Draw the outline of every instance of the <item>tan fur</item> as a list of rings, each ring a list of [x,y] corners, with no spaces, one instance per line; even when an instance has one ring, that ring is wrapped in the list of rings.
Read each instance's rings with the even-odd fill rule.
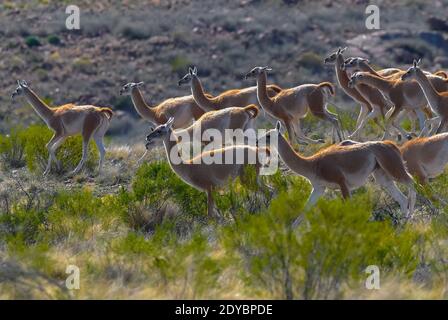
[[[365,60],[355,59],[346,69],[353,71],[358,71],[358,70],[372,74],[380,78],[399,83],[401,81],[401,77],[406,71],[396,68],[384,69],[380,71],[375,71]],[[417,118],[417,113],[422,113],[427,117],[432,117],[432,114],[430,110],[427,106],[422,105],[420,108],[407,108],[406,106],[402,107],[394,108],[389,115],[392,115],[392,123],[399,113],[407,114],[412,119]],[[430,77],[432,82],[437,86],[438,90],[443,90],[448,87],[447,82],[443,80],[444,76],[444,71],[439,71],[433,74],[429,72],[424,71],[425,74]],[[391,103],[393,108],[395,103],[403,105],[407,99],[405,98],[399,98],[401,94],[396,92],[393,94],[394,99]],[[415,84],[407,87],[407,92],[411,92],[416,89]],[[414,97],[422,96],[422,92],[417,87],[417,92]],[[418,103],[422,103],[422,99],[415,101],[411,101],[410,104]],[[370,86],[364,84],[364,86],[368,88],[375,88]],[[399,130],[403,134],[407,134],[403,130]],[[363,85],[363,84],[357,84],[357,87]],[[387,93],[382,92],[387,96]],[[396,126],[393,122],[393,127]]]
[[[180,136],[185,134],[189,136],[191,142],[193,138],[195,130],[202,133],[207,130],[212,129],[219,131],[223,139],[222,144],[228,144],[233,141],[224,141],[227,135],[225,134],[226,130],[235,130],[240,129],[244,130],[253,128],[253,119],[258,115],[258,107],[255,105],[250,105],[243,108],[235,107],[231,107],[220,110],[206,112],[194,123],[190,126],[184,129],[175,130],[176,135]],[[220,147],[223,145],[217,145],[214,147]]]
[[[448,161],[448,133],[443,133],[428,137],[413,139],[403,144],[400,148],[403,158],[410,173],[418,179],[420,183],[428,183],[430,178],[434,178],[443,173]]]
[[[261,107],[269,114],[273,117],[283,122],[288,132],[289,138],[293,142],[298,142],[298,139],[313,143],[320,142],[309,138],[302,132],[300,125],[300,121],[307,115],[308,111],[320,119],[330,122],[333,126],[342,140],[342,133],[338,119],[336,114],[332,113],[326,109],[327,99],[327,90],[334,95],[334,87],[330,82],[325,82],[318,84],[306,84],[295,87],[281,90],[275,97],[269,97],[266,86],[267,78],[266,71],[262,71],[256,75],[257,79],[257,96]]]
[[[367,72],[360,72],[352,76],[353,83],[357,85],[361,83],[377,88],[392,102],[394,106],[388,114],[388,121],[386,127],[386,134],[390,124],[405,135],[407,134],[404,130],[395,123],[395,119],[403,109],[415,110],[423,114],[423,110],[427,104],[427,102],[425,97],[417,82],[400,81],[402,80],[400,78],[394,79],[380,77]],[[435,86],[438,91],[443,91],[448,89],[448,81],[438,76],[430,76],[431,83]],[[421,129],[423,129],[423,125],[421,122]]]
[[[447,127],[448,123],[448,92],[438,92],[435,86],[437,85],[430,76],[421,70],[416,63],[413,67],[409,68],[407,72],[402,75],[402,79],[408,83],[412,83],[415,81],[409,82],[407,80],[415,80],[420,87],[427,102],[431,109],[437,116],[429,121],[430,123],[440,121],[440,125],[437,129],[436,133],[440,133]],[[447,82],[448,80],[442,80]]]
[[[241,145],[222,148],[202,153],[189,160],[179,163],[173,163],[170,154],[176,154],[176,149],[180,149],[176,138],[172,136],[173,132],[170,128],[165,131],[161,131],[161,125],[153,131],[156,132],[162,132],[162,136],[158,137],[163,141],[167,157],[171,167],[176,174],[186,183],[200,191],[207,193],[207,209],[209,217],[214,216],[214,206],[213,191],[222,187],[231,180],[238,176],[242,177],[245,164],[248,164],[249,154],[256,156],[259,152],[263,152],[269,155],[269,149]],[[203,159],[207,156],[211,155],[216,156],[221,155],[223,160],[225,152],[231,152],[235,157],[235,152],[239,150],[243,151],[245,156],[242,164],[236,164],[236,161],[231,162],[234,164],[219,164],[215,163],[209,164],[204,163]],[[261,165],[257,158],[255,165],[258,174]]]
[[[194,120],[198,119],[205,113],[196,103],[191,95],[182,97],[171,98],[164,101],[157,106],[151,107],[146,103],[139,88],[135,86],[131,91],[132,100],[135,108],[141,117],[149,121],[155,125],[159,125],[164,123],[171,117],[175,117],[175,122],[173,126],[175,129],[188,127]]]
[[[48,143],[47,148],[50,155],[44,175],[49,173],[53,159],[58,164],[55,154],[57,149],[67,137],[79,134],[83,135],[83,155],[80,162],[73,172],[74,174],[80,171],[87,158],[87,147],[90,140],[93,137],[98,147],[100,153],[99,172],[101,171],[105,150],[103,144],[103,137],[106,132],[114,112],[109,108],[98,107],[90,105],[79,106],[72,104],[66,104],[55,108],[51,108],[47,105],[27,86],[19,87],[22,90],[27,100],[48,126],[48,127],[54,131],[54,135]]]
[[[374,88],[364,85],[359,85],[352,88],[348,86],[349,76],[346,69],[343,69],[344,65],[343,50],[339,49],[339,50],[331,54],[325,59],[325,63],[334,63],[337,79],[340,86],[347,95],[351,97],[354,101],[359,103],[361,106],[354,130],[348,137],[351,138],[359,135],[359,134],[369,119],[372,119],[380,127],[384,130],[383,126],[379,123],[379,118],[384,117],[386,110],[390,108],[391,106],[379,91]],[[385,70],[383,73],[389,74],[395,72],[391,70]]]
[[[448,79],[448,73],[442,70],[439,70],[435,72],[434,75],[439,76],[443,78]]]
[[[326,148],[309,157],[304,157],[297,153],[286,140],[277,130],[271,130],[267,135],[278,134],[278,152],[284,163],[294,172],[308,179],[313,187],[313,191],[308,202],[307,207],[314,204],[327,188],[339,188],[345,198],[349,197],[351,191],[366,184],[368,177],[373,174],[378,183],[383,186],[400,205],[404,214],[408,215],[412,214],[415,197],[415,192],[413,188],[413,180],[406,170],[398,147],[393,142],[387,141],[383,142],[377,141],[362,143],[351,142],[347,144],[343,143]],[[408,186],[409,194],[407,199],[396,186],[394,182],[399,182]]]
[[[191,84],[191,91],[195,101],[204,112],[218,110],[230,107],[243,107],[252,104],[259,105],[257,98],[257,87],[250,87],[242,89],[234,89],[226,91],[215,97],[211,97],[204,94],[204,90],[202,84],[197,75],[192,75]],[[275,85],[270,85],[267,90],[270,97],[274,96],[283,89]]]

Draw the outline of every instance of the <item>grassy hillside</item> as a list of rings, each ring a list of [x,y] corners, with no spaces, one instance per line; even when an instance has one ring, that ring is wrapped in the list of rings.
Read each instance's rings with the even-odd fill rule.
[[[119,87],[129,81],[145,81],[143,91],[147,100],[154,104],[168,97],[189,94],[189,87],[177,87],[177,81],[191,65],[196,65],[207,91],[213,93],[254,84],[241,78],[254,65],[271,65],[274,70],[269,80],[285,87],[307,82],[335,81],[334,70],[321,64],[325,55],[339,46],[349,45],[348,54],[367,56],[380,66],[406,66],[415,57],[423,56],[423,67],[433,70],[444,68],[446,30],[427,21],[434,16],[442,18],[448,13],[446,1],[434,1],[433,6],[418,0],[380,1],[382,30],[376,33],[364,29],[364,1],[282,1],[278,0],[206,1],[78,1],[81,10],[81,30],[71,33],[64,28],[65,7],[71,1],[5,1],[0,4],[0,221],[0,299],[168,298],[197,299],[213,298],[336,299],[448,299],[448,237],[447,174],[440,176],[426,188],[420,188],[415,216],[410,222],[402,219],[398,205],[372,182],[357,191],[349,202],[340,201],[338,192],[328,192],[315,208],[305,212],[303,207],[311,187],[305,179],[293,175],[283,167],[274,175],[262,178],[274,191],[258,187],[250,169],[244,183],[234,181],[224,190],[216,192],[217,206],[222,219],[217,222],[206,217],[205,196],[182,182],[171,170],[161,148],[152,150],[141,166],[136,162],[144,152],[143,139],[147,124],[136,116],[129,97],[118,96]],[[74,102],[111,106],[118,114],[107,137],[108,151],[103,175],[96,176],[97,149],[91,145],[90,160],[82,173],[72,178],[66,174],[80,161],[81,138],[70,139],[57,152],[65,170],[55,171],[44,180],[42,173],[47,157],[45,145],[51,134],[24,100],[10,101],[16,79],[24,79],[52,105]],[[346,129],[353,129],[356,105],[338,89],[334,100]],[[304,125],[307,134],[326,138],[329,145],[329,127],[308,116]],[[381,290],[366,290],[366,269],[370,265],[377,265],[381,273]],[[80,290],[68,290],[65,284],[69,264],[80,269]],[[300,146],[300,151],[308,155],[320,149],[324,145]],[[364,132],[370,138],[381,136],[379,130],[368,125]],[[298,215],[304,219],[297,228],[290,227]]]

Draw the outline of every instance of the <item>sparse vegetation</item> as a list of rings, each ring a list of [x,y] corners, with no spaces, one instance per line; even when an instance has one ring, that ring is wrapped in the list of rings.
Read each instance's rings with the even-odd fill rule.
[[[51,44],[56,46],[61,44],[61,38],[56,35],[51,35],[47,37],[47,41]]]
[[[42,172],[45,168],[48,158],[48,153],[46,145],[52,136],[52,132],[47,127],[40,125],[34,125],[26,129],[20,128],[13,129],[9,135],[0,135],[0,154],[5,164],[13,168],[21,167],[26,164],[28,169],[32,172]],[[63,144],[57,152],[57,157],[60,162],[63,169],[60,173],[73,169],[78,163],[81,158],[82,150],[82,138],[79,136],[68,138]],[[96,148],[92,142],[89,149],[89,157],[86,164],[88,169],[92,170],[98,162],[98,156]]]
[[[40,41],[37,37],[33,36],[28,36],[25,38],[25,42],[28,47],[33,48],[31,47],[36,47],[41,46],[41,42]]]
[[[33,188],[17,192],[15,202],[6,207],[5,201],[1,202],[0,227],[0,243],[6,248],[9,258],[3,257],[10,264],[17,260],[28,274],[35,274],[25,286],[13,286],[8,281],[0,283],[1,298],[48,297],[96,298],[139,297],[194,298],[232,297],[285,298],[347,298],[356,296],[361,292],[366,298],[376,293],[363,289],[366,276],[364,270],[369,265],[378,265],[383,275],[381,285],[386,287],[389,282],[415,287],[414,297],[432,292],[434,297],[443,298],[448,269],[443,258],[447,253],[443,242],[447,234],[448,218],[443,209],[432,222],[421,220],[396,226],[391,219],[372,220],[373,194],[371,189],[358,192],[350,202],[337,199],[320,200],[316,207],[308,212],[303,212],[303,205],[310,191],[308,183],[300,177],[274,175],[266,180],[279,191],[258,210],[253,211],[248,207],[247,195],[262,197],[261,190],[252,189],[250,181],[247,185],[235,182],[232,189],[221,194],[220,210],[225,214],[228,209],[222,204],[228,201],[240,209],[231,222],[223,224],[204,223],[203,199],[174,175],[164,161],[142,165],[128,189],[123,188],[117,194],[95,195],[89,189],[61,190],[52,195],[42,190],[36,193]],[[61,287],[67,261],[80,267],[83,275],[80,291],[65,292]],[[112,283],[121,283],[113,292],[98,290]],[[291,224],[299,215],[304,218],[298,228],[292,228]],[[0,277],[13,277],[8,268],[1,268]],[[185,209],[175,210],[185,205],[182,193],[191,201]],[[34,291],[29,288],[38,284],[44,286],[44,291]],[[26,193],[34,195],[32,200],[27,199]]]
[[[426,31],[425,18],[432,15],[446,17],[447,7],[428,6],[423,0],[402,0],[384,4],[388,9],[381,12],[383,30],[378,33],[364,31],[364,2],[343,1],[325,2],[288,0],[278,1],[150,1],[143,6],[137,1],[116,4],[99,0],[90,12],[83,13],[81,30],[68,32],[60,18],[64,3],[56,1],[38,1],[33,5],[26,1],[6,1],[0,5],[0,34],[2,54],[0,85],[4,90],[0,102],[0,299],[128,299],[143,298],[218,299],[268,298],[279,299],[401,299],[448,299],[448,259],[448,172],[420,189],[415,218],[406,223],[399,219],[400,211],[396,204],[371,183],[358,190],[350,201],[342,201],[335,192],[328,192],[313,209],[304,212],[303,205],[310,192],[310,184],[281,167],[274,175],[261,178],[268,188],[258,186],[253,171],[247,170],[244,180],[229,181],[227,189],[215,191],[216,206],[223,220],[217,222],[206,217],[206,196],[184,183],[174,174],[161,151],[153,149],[145,162],[137,168],[137,160],[144,152],[143,140],[148,123],[129,116],[135,112],[130,97],[118,97],[119,86],[131,81],[146,81],[145,98],[150,102],[190,94],[189,88],[175,86],[177,81],[194,63],[207,79],[205,87],[211,94],[255,84],[243,81],[242,75],[256,65],[270,65],[273,69],[268,81],[284,87],[313,82],[334,81],[334,69],[323,66],[321,57],[348,41],[353,54],[364,53],[379,67],[403,67],[417,55],[424,55],[424,64],[446,55],[446,45],[429,42],[444,38],[433,34],[421,36]],[[64,175],[76,166],[81,156],[81,137],[67,139],[57,152],[63,171],[53,170],[45,180],[40,177],[49,157],[45,146],[53,133],[44,126],[37,125],[35,112],[22,100],[11,103],[9,96],[15,84],[11,76],[23,77],[44,95],[52,97],[51,106],[71,101],[81,104],[112,105],[116,115],[112,121],[103,175],[90,177],[98,162],[97,146],[90,144],[86,173],[69,179]],[[339,113],[345,131],[354,129],[358,107],[338,89],[330,110]],[[329,144],[329,126],[309,115],[302,124],[305,134],[313,138],[326,137],[326,144],[299,146],[300,151],[308,155]],[[367,290],[365,267],[376,264],[381,270],[381,290]],[[81,270],[80,291],[65,288],[66,267],[71,263]],[[379,128],[367,125],[363,132],[369,138],[380,136]],[[412,35],[389,32],[404,27]],[[303,219],[296,229],[291,226],[297,216]],[[88,8],[92,1],[82,0],[78,3]],[[43,18],[30,20],[30,12]],[[211,10],[214,6],[229,10]]]

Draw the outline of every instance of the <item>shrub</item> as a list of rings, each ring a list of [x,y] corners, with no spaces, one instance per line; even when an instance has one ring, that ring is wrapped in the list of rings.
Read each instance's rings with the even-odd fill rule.
[[[112,195],[104,198],[97,197],[90,191],[86,189],[76,189],[78,190],[64,191],[57,194],[52,205],[47,211],[46,233],[47,241],[52,243],[74,238],[79,240],[90,239],[93,233],[98,237],[102,232],[109,231],[114,231],[120,225],[121,221],[120,216],[121,208],[117,207]]]
[[[185,240],[177,236],[172,224],[165,223],[157,227],[153,235],[146,239],[141,235],[130,233],[125,237],[114,241],[111,247],[115,255],[127,258],[132,257],[133,264],[136,268],[141,269],[150,276],[151,281],[162,288],[164,292],[169,292],[171,296],[178,298],[190,298],[209,297],[219,285],[218,279],[224,266],[218,259],[212,256],[212,249],[206,237],[195,231],[189,239]]]
[[[25,143],[26,141],[23,133],[23,129],[19,128],[13,128],[8,135],[0,135],[0,156],[3,161],[3,163],[13,168],[17,168],[21,167],[25,165],[25,159],[24,155]]]
[[[37,37],[33,36],[28,36],[25,38],[25,42],[28,47],[33,48],[31,47],[36,47],[41,46],[41,42],[40,41]]]
[[[130,40],[141,40],[149,38],[150,34],[145,30],[140,29],[142,28],[131,26],[132,25],[127,25],[121,28],[121,35],[126,38]]]
[[[0,240],[21,243],[28,245],[35,244],[40,238],[41,233],[39,232],[43,226],[45,221],[45,216],[43,213],[32,210],[27,210],[24,208],[17,208],[11,213],[6,213],[0,214]]]
[[[303,52],[299,57],[297,61],[298,65],[298,66],[302,66],[315,72],[320,72],[323,68],[323,61],[322,57],[317,54],[313,52]]]
[[[172,199],[178,205],[183,213],[194,215],[202,215],[206,210],[206,198],[204,194],[183,182],[172,170],[170,166],[167,162],[144,163],[138,170],[132,183],[132,187],[133,193],[136,199],[159,209],[165,204],[167,200]]]
[[[411,276],[417,265],[415,257],[419,255],[418,239],[421,238],[421,233],[410,227],[395,230],[390,221],[369,221],[371,214],[371,202],[366,194],[358,194],[350,201],[336,200],[320,200],[315,208],[305,213],[304,219],[297,229],[292,228],[292,221],[302,213],[304,203],[309,193],[309,185],[303,181],[302,185],[281,194],[273,201],[267,211],[260,215],[246,215],[239,221],[223,231],[222,238],[228,255],[236,259],[234,263],[242,267],[241,276],[248,287],[254,288],[255,292],[269,292],[272,297],[290,299],[299,298],[312,299],[343,298],[342,287],[364,284],[365,277],[364,270],[369,265],[378,265],[384,273],[394,271],[396,275],[407,277]]]
[[[113,108],[116,110],[123,110],[128,112],[132,112],[136,115],[138,115],[133,106],[132,100],[127,96],[117,96],[119,97],[115,97],[112,104],[113,104]]]
[[[83,57],[79,58],[76,58],[73,62],[73,67],[74,71],[92,75],[96,73],[94,66],[90,59]]]
[[[55,45],[56,45],[56,46],[61,44],[61,42],[60,38],[56,35],[51,35],[49,36],[48,36],[47,40],[50,44]]]
[[[50,140],[52,136],[51,130],[44,126],[40,125],[34,125],[22,131],[22,134],[25,141],[25,155],[26,163],[30,171],[35,172],[44,170],[47,164],[48,158],[48,153],[46,145]],[[73,136],[75,137],[70,137],[58,148],[56,155],[57,159],[60,161],[63,172],[74,169],[81,159],[82,153],[82,136]],[[84,165],[90,170],[93,170],[98,160],[98,154],[95,144],[91,143],[89,144],[88,159]]]
[[[178,76],[183,76],[187,71],[188,67],[192,65],[192,64],[189,59],[183,56],[177,56],[173,58],[170,63],[173,72],[174,72],[178,74]]]

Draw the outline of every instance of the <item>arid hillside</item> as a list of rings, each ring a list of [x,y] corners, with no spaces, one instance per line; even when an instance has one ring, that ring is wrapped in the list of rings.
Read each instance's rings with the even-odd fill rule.
[[[448,66],[447,52],[448,48],[446,16],[448,9],[447,1],[435,1],[429,6],[426,1],[407,0],[393,1],[376,1],[380,8],[381,31],[366,30],[364,10],[369,1],[352,0],[336,1],[263,0],[203,1],[104,1],[77,1],[81,12],[81,30],[67,30],[65,26],[65,9],[70,1],[3,1],[0,7],[0,111],[1,131],[5,132],[14,125],[40,121],[28,105],[21,100],[13,103],[9,98],[17,79],[26,79],[38,93],[54,106],[69,102],[96,104],[121,111],[108,134],[125,138],[141,134],[144,124],[134,111],[129,97],[120,97],[118,93],[120,86],[130,81],[145,81],[143,91],[148,102],[153,105],[169,97],[189,94],[189,87],[177,87],[177,81],[191,65],[196,65],[206,90],[215,94],[227,89],[254,85],[253,81],[244,81],[242,75],[255,65],[268,65],[274,68],[269,80],[285,87],[308,82],[335,81],[334,69],[321,63],[325,55],[339,46],[349,46],[348,54],[365,56],[378,66],[407,66],[415,57],[423,57],[423,65],[431,70]],[[339,90],[336,97],[339,106],[353,110],[356,106]]]

